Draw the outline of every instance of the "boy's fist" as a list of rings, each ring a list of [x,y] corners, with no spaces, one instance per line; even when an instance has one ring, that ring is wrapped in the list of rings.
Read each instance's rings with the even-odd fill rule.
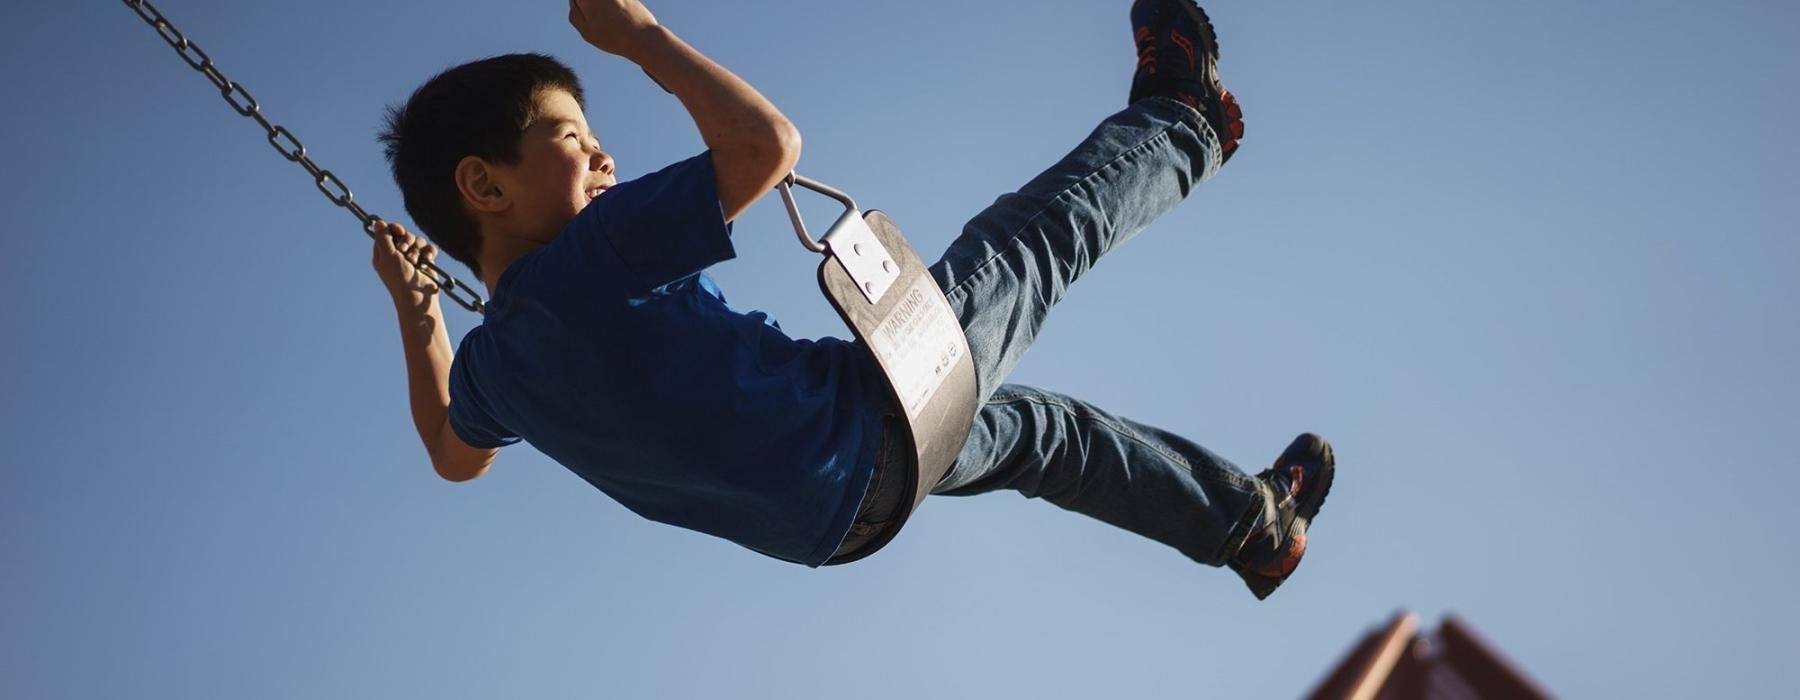
[[[418,269],[418,260],[433,261],[436,256],[436,249],[422,238],[412,235],[397,223],[377,222],[374,236],[372,264],[378,276],[396,303],[419,305],[428,301],[438,292],[438,284],[432,275]]]
[[[659,26],[655,16],[638,0],[569,0],[569,21],[586,41],[602,51],[628,57],[631,41],[643,30]]]

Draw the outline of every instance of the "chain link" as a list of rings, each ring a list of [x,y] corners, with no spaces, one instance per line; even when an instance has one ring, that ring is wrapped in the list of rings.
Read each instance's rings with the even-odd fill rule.
[[[335,205],[345,209],[361,222],[364,233],[372,238],[377,235],[376,218],[367,213],[354,199],[350,189],[333,173],[320,167],[308,157],[304,144],[284,126],[273,124],[261,113],[259,104],[247,89],[226,77],[203,51],[170,22],[147,0],[122,0],[162,37],[190,67],[203,74],[220,92],[223,98],[239,115],[253,119],[267,132],[269,143],[282,157],[303,167],[313,179],[320,192]],[[486,304],[476,291],[422,256],[414,265],[419,271],[430,276],[438,285],[439,291],[469,311],[483,313]]]

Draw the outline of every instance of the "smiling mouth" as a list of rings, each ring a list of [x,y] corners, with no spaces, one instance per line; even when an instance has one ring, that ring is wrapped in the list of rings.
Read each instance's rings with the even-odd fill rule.
[[[603,185],[590,188],[587,191],[587,195],[590,200],[599,196],[607,190],[610,187]]]

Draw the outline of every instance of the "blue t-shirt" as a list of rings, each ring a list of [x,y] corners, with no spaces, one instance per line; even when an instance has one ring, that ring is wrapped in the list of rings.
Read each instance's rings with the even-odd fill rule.
[[[450,425],[466,444],[493,449],[523,439],[641,516],[728,539],[767,555],[812,566],[820,565],[837,549],[859,506],[879,447],[878,375],[856,345],[840,339],[800,340],[787,337],[764,313],[731,310],[704,268],[735,256],[718,199],[712,158],[707,152],[636,180],[619,184],[591,202],[552,242],[518,259],[501,275],[482,321],[461,340],[450,374]]]

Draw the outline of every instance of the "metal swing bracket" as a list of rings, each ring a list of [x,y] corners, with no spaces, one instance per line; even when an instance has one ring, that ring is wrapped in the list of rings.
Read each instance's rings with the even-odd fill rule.
[[[838,260],[870,304],[878,304],[900,277],[901,270],[892,252],[883,245],[865,221],[863,214],[848,194],[812,179],[792,173],[777,186],[801,244],[809,250]],[[792,186],[799,186],[835,199],[845,207],[845,211],[833,222],[821,241],[811,238],[792,192]]]

